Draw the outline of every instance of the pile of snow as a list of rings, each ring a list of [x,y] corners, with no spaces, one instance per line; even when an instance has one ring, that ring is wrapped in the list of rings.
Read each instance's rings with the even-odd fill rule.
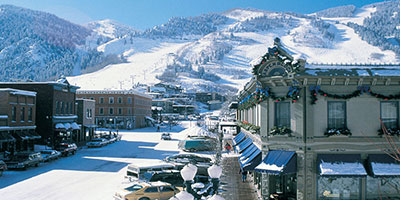
[[[188,137],[203,136],[208,137],[212,137],[214,138],[218,136],[216,134],[209,131],[203,126],[202,127],[198,126],[192,126],[187,129],[181,132],[181,134],[185,134]]]

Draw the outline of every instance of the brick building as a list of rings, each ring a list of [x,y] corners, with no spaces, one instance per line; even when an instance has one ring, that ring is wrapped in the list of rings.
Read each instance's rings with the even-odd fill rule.
[[[4,157],[4,152],[8,152],[13,153],[17,151],[26,151],[33,150],[33,145],[40,137],[35,131],[36,127],[35,123],[36,99],[36,92],[32,92],[7,88],[3,88],[5,89],[0,89],[0,158]]]
[[[84,143],[92,139],[94,135],[95,127],[96,129],[95,116],[95,100],[78,98],[77,100],[76,98],[77,108],[77,114],[78,118],[77,122],[81,125],[81,133],[82,133],[78,139],[77,137],[77,142],[80,143]]]
[[[99,127],[111,128],[128,129],[138,128],[146,126],[145,118],[151,116],[151,111],[152,101],[151,96],[132,90],[81,90],[76,93],[79,98],[95,100],[96,103],[95,108],[95,115],[96,125]]]
[[[77,118],[75,101],[76,97],[76,91],[79,87],[70,85],[66,79],[62,79],[58,81],[40,82],[4,82],[0,83],[0,88],[12,88],[36,92],[36,110],[35,114],[36,118],[36,131],[41,137],[41,144],[48,144],[53,147],[62,141],[74,141],[80,133],[79,127],[76,122]]]

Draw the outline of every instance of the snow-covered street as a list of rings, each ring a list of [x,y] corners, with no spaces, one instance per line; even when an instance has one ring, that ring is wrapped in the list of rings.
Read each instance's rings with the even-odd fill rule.
[[[25,171],[6,171],[0,179],[0,199],[5,200],[22,199],[39,200],[48,199],[66,200],[77,199],[93,199],[97,200],[104,199],[112,199],[112,195],[119,189],[125,180],[126,168],[129,163],[146,162],[150,162],[156,159],[162,159],[167,156],[172,154],[179,153],[178,146],[178,141],[186,136],[183,131],[189,124],[185,123],[181,126],[172,127],[172,130],[166,129],[159,132],[153,127],[129,131],[122,131],[118,132],[122,135],[122,140],[101,148],[84,148],[79,150],[75,155],[67,157],[48,163],[42,163],[40,167],[34,168],[30,168]],[[168,141],[160,140],[162,131],[171,132],[172,140]]]

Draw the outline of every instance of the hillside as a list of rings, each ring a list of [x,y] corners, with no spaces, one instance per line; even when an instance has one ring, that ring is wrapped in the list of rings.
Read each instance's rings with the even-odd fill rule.
[[[396,2],[383,4],[375,4],[360,8],[356,8],[350,5],[329,9],[308,15],[292,13],[281,13],[252,9],[234,9],[218,14],[213,14],[187,18],[174,18],[164,24],[140,33],[136,32],[131,42],[125,42],[126,38],[117,39],[102,46],[101,50],[108,53],[121,53],[127,58],[128,63],[112,65],[94,73],[68,78],[71,82],[80,86],[84,89],[130,89],[134,83],[146,83],[150,84],[162,81],[182,86],[189,91],[216,91],[226,93],[234,93],[246,83],[251,76],[251,68],[249,64],[264,54],[268,47],[272,45],[274,37],[280,37],[283,43],[292,51],[306,58],[308,62],[321,63],[382,63],[399,62],[397,50],[385,47],[383,42],[376,42],[363,36],[367,32],[357,29],[354,24],[372,32],[369,21],[374,19],[382,13],[386,14],[388,9],[395,13],[394,9],[399,9]],[[381,35],[386,41],[397,41],[397,32],[390,35]],[[375,23],[382,24],[388,23],[380,20],[374,20]],[[394,20],[390,22],[400,25],[400,23]]]
[[[399,2],[395,1],[369,5],[359,9],[351,5],[332,8],[308,15],[293,13],[272,12],[254,9],[234,9],[223,12],[191,17],[180,17],[172,18],[166,23],[144,31],[138,31],[133,28],[111,20],[93,22],[83,26],[73,24],[49,14],[11,6],[0,6],[1,33],[0,42],[0,77],[6,80],[24,79],[39,80],[50,80],[66,74],[70,82],[84,89],[130,89],[138,83],[152,84],[160,81],[182,86],[188,91],[215,91],[225,93],[235,93],[252,76],[250,64],[257,60],[273,43],[274,37],[279,37],[288,49],[314,63],[388,63],[399,62],[400,49],[399,42],[400,13]]]
[[[56,79],[63,75],[79,74],[82,70],[86,70],[92,67],[97,67],[111,63],[120,62],[119,58],[111,55],[105,56],[100,52],[95,49],[91,49],[86,47],[87,38],[92,37],[97,34],[90,29],[74,24],[50,14],[8,5],[0,5],[0,79],[4,81],[27,80],[33,80],[40,81]]]

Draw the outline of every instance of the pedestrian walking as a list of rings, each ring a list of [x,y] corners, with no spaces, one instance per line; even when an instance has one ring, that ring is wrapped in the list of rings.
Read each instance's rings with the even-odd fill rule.
[[[242,182],[245,182],[247,178],[247,174],[248,172],[242,169]]]
[[[226,152],[229,154],[231,149],[231,145],[228,143],[226,143],[225,148]]]

